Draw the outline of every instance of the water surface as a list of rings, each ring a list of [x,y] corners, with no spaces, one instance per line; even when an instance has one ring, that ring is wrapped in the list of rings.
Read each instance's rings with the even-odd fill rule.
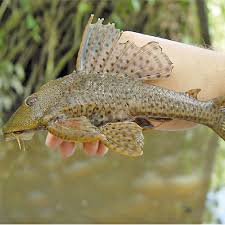
[[[29,223],[33,222],[44,223],[195,223],[200,223],[204,209],[206,195],[208,188],[214,157],[217,147],[217,136],[209,129],[202,126],[192,130],[179,132],[161,132],[151,131],[145,135],[145,147],[143,156],[135,159],[125,157],[113,152],[102,158],[88,157],[80,150],[71,158],[63,160],[58,152],[53,152],[44,147],[45,132],[36,134],[33,140],[26,142],[26,152],[20,151],[16,142],[0,143],[0,223]]]

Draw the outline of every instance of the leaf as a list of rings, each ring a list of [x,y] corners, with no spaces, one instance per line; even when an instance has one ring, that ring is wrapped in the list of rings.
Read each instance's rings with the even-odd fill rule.
[[[23,92],[23,87],[19,80],[15,79],[12,79],[11,81],[11,85],[17,93],[17,94],[21,95]]]
[[[34,15],[28,14],[26,18],[26,25],[28,29],[32,29],[36,27],[34,26],[37,26],[37,22],[33,16]]]
[[[124,26],[124,24],[122,20],[119,15],[118,15],[114,13],[111,15],[112,20],[117,24],[117,28],[122,29]]]
[[[140,2],[139,0],[131,0],[131,4],[133,9],[135,12],[139,12],[141,7]]]
[[[8,110],[12,107],[12,102],[13,104],[12,98],[9,96],[4,96],[4,97],[2,100],[3,109],[4,107],[7,111]]]
[[[156,0],[147,0],[147,1],[149,5],[153,5],[156,4]]]
[[[5,64],[2,65],[5,67],[5,73],[10,74],[10,75],[13,74],[13,69],[14,71],[13,64],[10,62],[6,61]]]
[[[19,2],[23,10],[24,9],[26,11],[30,11],[31,9],[31,1],[29,0],[20,0]]]
[[[2,31],[0,31],[0,49],[6,46],[4,46],[5,42],[5,33]]]
[[[90,3],[89,5],[87,2],[80,2],[78,6],[78,11],[80,14],[84,14],[90,11],[91,9]]]
[[[24,79],[25,75],[24,70],[21,64],[16,64],[14,70],[15,68],[15,72],[18,78],[18,79],[22,81]]]

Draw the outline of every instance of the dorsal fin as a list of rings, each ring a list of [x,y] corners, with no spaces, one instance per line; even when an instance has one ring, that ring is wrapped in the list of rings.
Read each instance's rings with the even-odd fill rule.
[[[185,93],[189,96],[193,98],[198,99],[197,97],[199,92],[202,90],[200,89],[192,89],[186,92]]]
[[[88,73],[115,73],[126,74],[129,76],[139,79],[147,80],[164,78],[170,75],[173,67],[172,63],[166,54],[162,50],[161,46],[156,42],[150,42],[141,47],[136,46],[133,42],[129,41],[122,43],[119,42],[122,32],[118,29],[116,29],[114,24],[103,25],[103,19],[98,19],[97,23],[91,24],[94,15],[91,15],[84,32],[77,60],[77,71],[84,71]]]

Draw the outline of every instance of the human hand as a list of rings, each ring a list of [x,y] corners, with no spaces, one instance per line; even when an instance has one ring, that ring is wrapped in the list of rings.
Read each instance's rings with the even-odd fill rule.
[[[58,147],[59,147],[61,154],[63,158],[66,158],[74,154],[75,151],[77,146],[76,143],[70,142],[65,141],[55,136],[50,133],[48,133],[46,140],[46,144],[49,148],[54,149],[55,149]],[[83,148],[86,154],[90,156],[103,156],[107,153],[108,149],[104,146],[102,142],[97,141],[95,142],[89,142],[83,143]]]

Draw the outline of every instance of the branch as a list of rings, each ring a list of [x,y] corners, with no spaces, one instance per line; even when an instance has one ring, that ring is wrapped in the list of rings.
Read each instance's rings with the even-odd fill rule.
[[[197,9],[199,18],[200,30],[202,38],[206,47],[210,47],[211,45],[211,39],[209,33],[208,21],[207,10],[206,2],[203,0],[196,0]]]

